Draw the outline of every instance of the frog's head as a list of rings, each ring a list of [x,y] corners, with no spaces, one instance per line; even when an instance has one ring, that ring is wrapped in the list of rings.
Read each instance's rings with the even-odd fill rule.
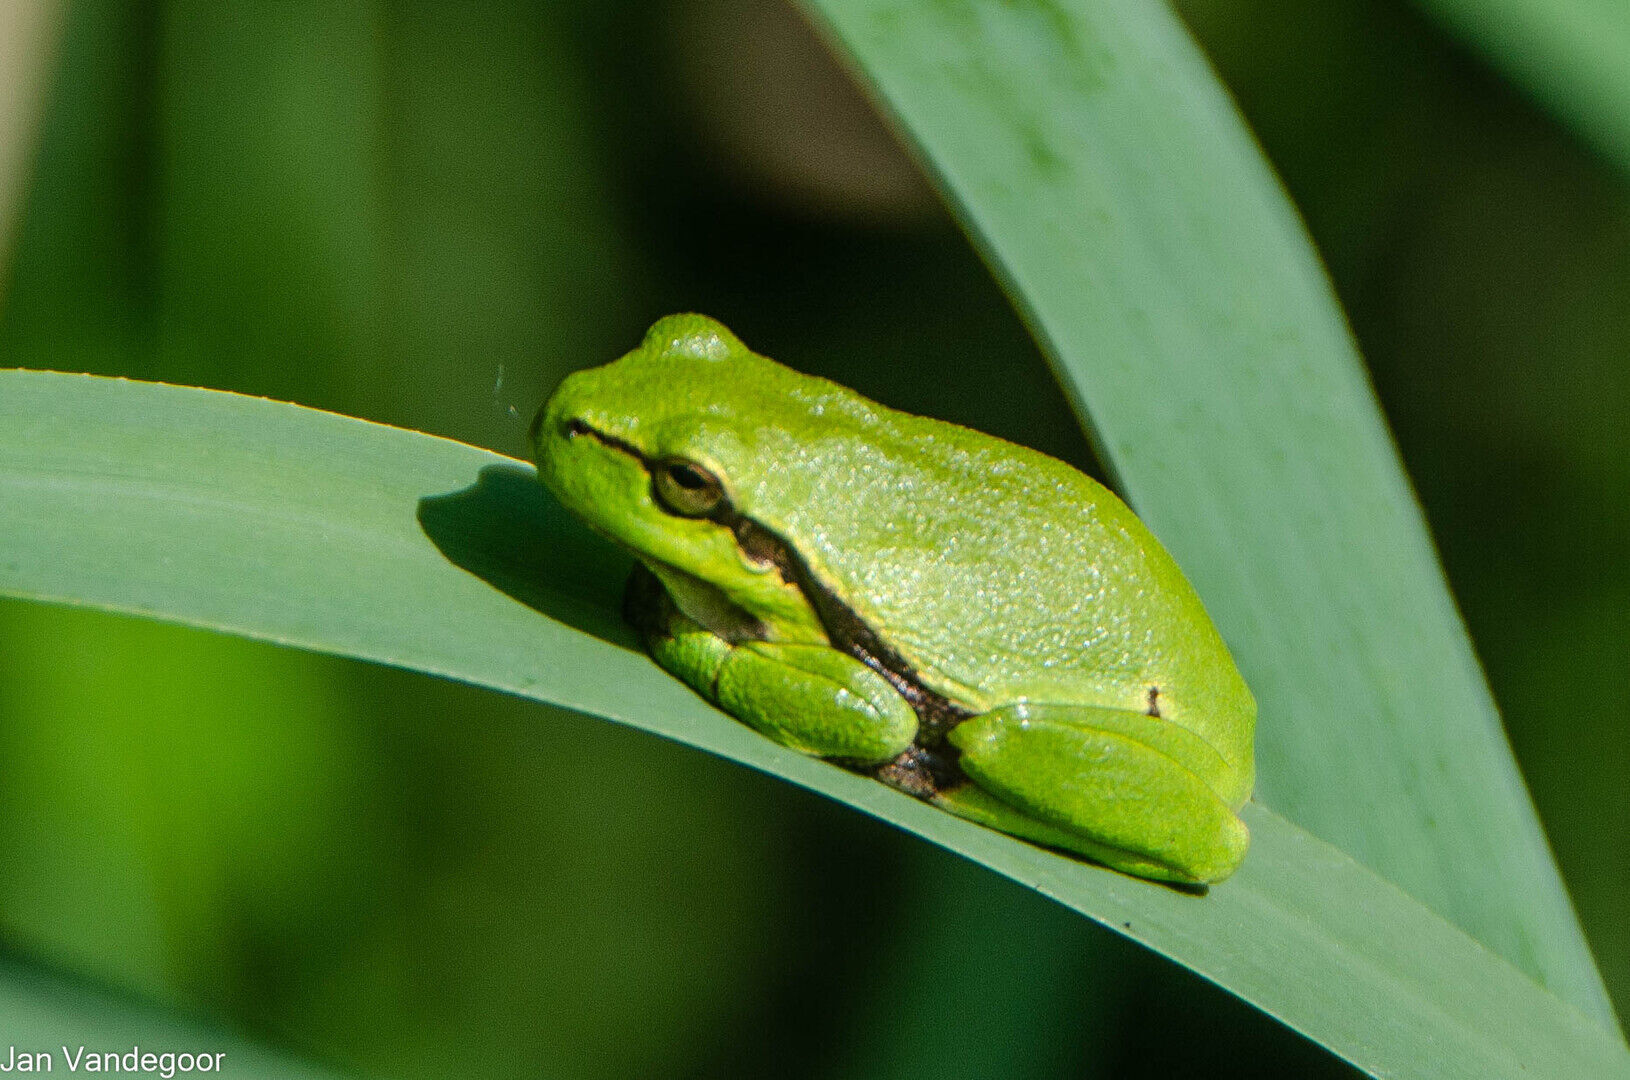
[[[613,363],[568,375],[540,411],[530,431],[541,481],[564,506],[600,532],[626,546],[672,584],[678,573],[712,586],[766,626],[773,637],[807,637],[814,618],[800,592],[762,550],[745,550],[739,539],[741,518],[751,515],[751,493],[764,478],[765,459],[783,460],[826,409],[828,393],[846,394],[836,385],[796,373],[752,352],[721,323],[701,315],[675,315],[657,321],[637,348]]]

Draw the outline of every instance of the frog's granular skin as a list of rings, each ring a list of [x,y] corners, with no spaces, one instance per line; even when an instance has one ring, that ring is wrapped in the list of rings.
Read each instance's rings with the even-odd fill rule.
[[[835,595],[816,579],[792,547],[769,529],[723,504],[710,517],[731,529],[743,551],[756,561],[774,563],[784,580],[796,583],[819,619],[833,647],[862,662],[888,680],[919,716],[919,729],[914,741],[917,747],[951,756],[950,765],[953,769],[955,752],[944,745],[947,732],[976,713],[925,687],[909,663],[886,643]]]

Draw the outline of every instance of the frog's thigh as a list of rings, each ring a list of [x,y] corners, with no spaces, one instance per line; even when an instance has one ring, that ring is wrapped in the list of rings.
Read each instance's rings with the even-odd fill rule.
[[[883,677],[847,655],[826,646],[755,642],[732,645],[713,634],[678,616],[670,621],[670,634],[650,637],[648,644],[655,660],[728,712],[780,743],[809,754],[874,765],[894,758],[911,745],[919,723],[913,709]]]
[[[1243,858],[1249,840],[1245,826],[1202,778],[1171,755],[1172,747],[1155,747],[1150,717],[1127,711],[1086,706],[1026,704],[1002,707],[963,722],[948,737],[962,753],[961,767],[977,783],[943,796],[947,808],[1017,835],[1079,852],[1126,872],[1180,882],[1215,882],[1229,875]]]

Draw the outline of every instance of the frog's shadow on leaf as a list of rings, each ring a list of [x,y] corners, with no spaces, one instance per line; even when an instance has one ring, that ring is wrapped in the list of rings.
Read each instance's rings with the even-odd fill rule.
[[[589,530],[555,502],[530,470],[516,465],[490,465],[481,470],[474,484],[454,492],[421,498],[416,515],[423,532],[449,561],[516,600],[553,619],[616,645],[639,650],[635,635],[618,616],[623,588],[632,558]]]

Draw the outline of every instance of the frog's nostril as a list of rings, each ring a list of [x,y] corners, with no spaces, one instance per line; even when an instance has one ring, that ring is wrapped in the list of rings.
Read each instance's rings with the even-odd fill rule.
[[[568,437],[574,437],[591,434],[591,428],[583,421],[575,418],[567,424],[566,433]]]

